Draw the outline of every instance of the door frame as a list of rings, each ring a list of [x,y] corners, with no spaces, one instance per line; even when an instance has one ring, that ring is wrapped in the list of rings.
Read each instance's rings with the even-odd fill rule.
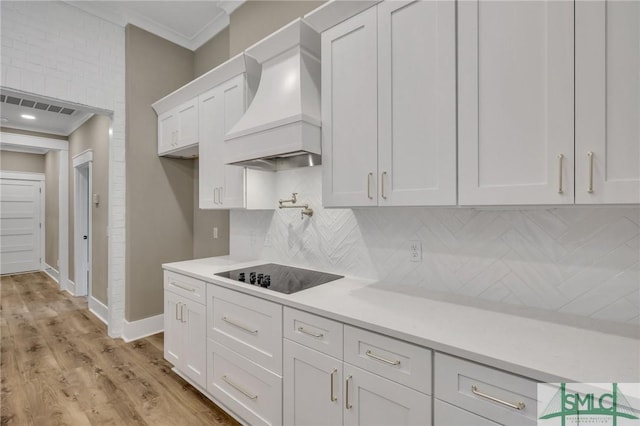
[[[41,173],[20,172],[4,171],[0,171],[0,179],[17,180],[39,181],[40,199],[40,213],[39,252],[40,255],[39,270],[45,270],[45,196],[45,175]]]
[[[73,205],[74,219],[74,271],[75,291],[72,293],[77,296],[91,296],[92,252],[92,211],[91,194],[93,194],[92,187],[92,174],[93,152],[89,149],[73,156],[72,161],[74,173],[74,201]],[[77,248],[85,246],[83,237],[84,229],[87,229],[88,240],[86,256],[87,262],[87,273],[85,276],[82,266],[85,253]],[[81,172],[82,169],[87,169],[87,189],[80,184]],[[83,213],[86,207],[86,216],[77,213]]]

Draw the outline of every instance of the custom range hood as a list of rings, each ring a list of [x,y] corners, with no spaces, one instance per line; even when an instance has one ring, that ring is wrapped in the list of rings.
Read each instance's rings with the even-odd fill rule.
[[[225,136],[225,163],[272,171],[304,166],[320,165],[321,143],[320,92],[320,35],[301,19],[297,19],[256,44],[245,51],[245,55],[256,60],[262,67],[260,80],[255,97],[242,117]]]

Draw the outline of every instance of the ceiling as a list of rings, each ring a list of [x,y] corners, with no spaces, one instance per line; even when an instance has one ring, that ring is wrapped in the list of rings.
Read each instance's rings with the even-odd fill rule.
[[[132,24],[190,50],[195,50],[229,25],[229,15],[246,0],[220,0],[198,1],[183,0],[161,1],[154,0],[132,1],[67,0],[68,4],[120,26]]]
[[[25,95],[2,88],[0,92],[0,125],[4,127],[67,136],[75,130],[93,115],[93,111],[57,100],[53,100],[31,95]],[[30,115],[35,119],[26,119],[21,115]]]

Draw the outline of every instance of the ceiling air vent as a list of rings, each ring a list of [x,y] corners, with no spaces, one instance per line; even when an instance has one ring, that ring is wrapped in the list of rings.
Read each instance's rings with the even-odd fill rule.
[[[0,102],[21,106],[27,108],[33,108],[38,110],[47,111],[54,113],[58,113],[67,115],[71,115],[77,111],[75,109],[39,102],[27,99],[19,98],[12,96],[2,94],[4,95],[0,95]]]

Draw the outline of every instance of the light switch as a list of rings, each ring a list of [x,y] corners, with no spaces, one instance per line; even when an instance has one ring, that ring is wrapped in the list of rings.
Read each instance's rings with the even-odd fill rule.
[[[92,200],[96,207],[99,205],[99,194],[95,193],[92,196]]]

